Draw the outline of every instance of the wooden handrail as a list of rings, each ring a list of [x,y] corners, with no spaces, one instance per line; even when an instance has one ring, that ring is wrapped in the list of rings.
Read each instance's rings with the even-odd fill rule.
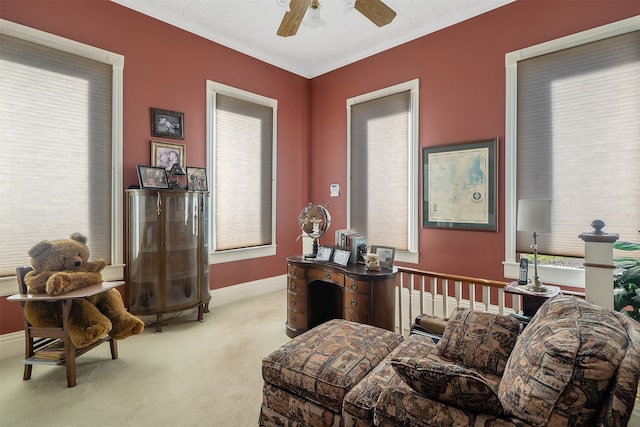
[[[405,334],[404,325],[405,321],[410,325],[413,320],[415,310],[419,311],[418,315],[424,313],[445,317],[449,314],[451,305],[459,306],[464,305],[476,309],[476,305],[482,305],[485,312],[490,310],[503,314],[505,309],[504,298],[504,288],[509,282],[460,275],[439,273],[398,266],[397,286],[398,290],[397,319],[396,327],[399,333]],[[480,301],[476,300],[476,285],[481,287]],[[430,300],[430,308],[425,307],[425,297]],[[418,305],[415,301],[414,293],[419,293]],[[449,286],[453,286],[453,295],[450,294]],[[407,299],[408,293],[408,309],[403,301]],[[440,303],[435,302],[438,298],[443,298]],[[407,319],[404,315],[405,310],[409,314]],[[429,290],[425,291],[427,280]]]
[[[403,272],[423,276],[432,277],[445,280],[450,280],[459,282],[479,284],[497,288],[504,288],[508,283],[508,282],[465,276],[433,272],[398,266],[398,272],[402,273]]]

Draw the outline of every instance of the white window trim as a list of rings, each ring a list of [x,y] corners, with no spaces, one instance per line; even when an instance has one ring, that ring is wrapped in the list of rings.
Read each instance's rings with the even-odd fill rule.
[[[273,244],[246,248],[222,251],[215,251],[215,221],[213,221],[214,209],[214,197],[209,197],[209,211],[212,216],[209,229],[209,237],[210,247],[209,260],[210,264],[224,263],[276,255],[276,214],[277,138],[277,100],[266,97],[226,85],[206,80],[206,95],[207,139],[206,147],[207,179],[211,184],[211,188],[215,189],[214,171],[215,159],[215,140],[216,93],[220,93],[225,95],[270,107],[273,111],[272,158],[272,198],[271,229]]]
[[[51,34],[6,20],[0,18],[0,34],[6,35],[104,63],[112,66],[112,173],[111,252],[111,263],[102,273],[104,280],[122,280],[124,276],[123,247],[123,179],[122,175],[123,165],[123,82],[124,56],[75,41]],[[15,276],[0,278],[0,296],[15,294],[18,288]]]
[[[405,91],[410,91],[409,139],[409,158],[407,167],[409,200],[408,219],[409,228],[408,233],[408,251],[395,251],[395,261],[417,264],[419,262],[418,243],[418,163],[419,153],[418,149],[419,129],[419,79],[416,79],[347,99],[346,103],[347,115],[347,228],[351,227],[350,221],[351,215],[351,107],[355,104]]]
[[[516,262],[516,185],[517,173],[516,169],[517,159],[517,65],[519,61],[627,33],[640,30],[640,16],[636,16],[613,23],[591,29],[505,54],[506,78],[506,122],[505,137],[506,141],[505,154],[505,173],[506,177],[505,190],[505,249],[504,276],[508,278],[517,279],[520,265]],[[584,288],[585,278],[583,269],[543,265],[539,265],[538,269],[541,277],[547,282],[580,288]],[[591,232],[590,224],[584,224],[584,231]]]

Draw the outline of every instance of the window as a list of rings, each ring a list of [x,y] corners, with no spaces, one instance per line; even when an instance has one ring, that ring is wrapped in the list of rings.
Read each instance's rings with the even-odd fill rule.
[[[368,244],[396,247],[396,260],[407,262],[418,262],[417,244],[418,222],[417,216],[418,112],[418,100],[419,80],[405,83],[347,100],[348,122],[348,227],[365,233]]]
[[[539,252],[553,259],[571,257],[579,259],[584,258],[584,242],[577,236],[583,231],[592,231],[590,224],[593,219],[602,219],[607,225],[604,231],[619,234],[621,240],[638,241],[640,202],[640,127],[638,123],[640,111],[640,22],[636,17],[515,52],[507,54],[507,220],[505,277],[517,277],[515,262],[517,252],[530,252],[531,233],[515,232],[517,199],[552,199],[552,232],[538,237]],[[564,265],[560,267],[552,265],[540,267],[542,277],[548,281],[580,287],[585,286],[583,269]]]
[[[110,265],[103,275],[108,280],[123,278],[122,251],[122,176],[121,172],[122,142],[122,74],[124,60],[122,56],[3,20],[0,37],[0,133],[4,167],[0,169],[0,190],[1,208],[0,234],[3,243],[0,248],[0,274],[3,278],[3,293],[15,293],[15,267],[29,264],[28,250],[39,241],[66,238],[75,231],[87,236],[92,258],[104,258]]]
[[[213,192],[212,205],[212,263],[252,258],[275,254],[275,221],[276,123],[277,101],[224,85],[207,81],[208,112],[207,167]]]

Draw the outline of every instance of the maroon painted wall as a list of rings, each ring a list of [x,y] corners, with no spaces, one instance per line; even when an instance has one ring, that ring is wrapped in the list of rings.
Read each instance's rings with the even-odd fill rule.
[[[421,148],[499,137],[498,200],[498,232],[467,231],[421,228],[419,232],[419,269],[503,280],[504,240],[504,181],[505,89],[505,54],[525,47],[640,14],[640,1],[556,1],[520,0],[508,5],[313,79],[311,97],[312,103],[311,132],[313,168],[312,173],[312,200],[319,202],[329,200],[333,229],[346,227],[346,99],[416,78],[420,79],[419,144]],[[339,183],[343,190],[339,198],[329,198],[329,183]],[[422,159],[420,155],[420,224],[422,220]]]
[[[106,0],[78,1],[21,1],[1,0],[0,17],[14,22],[124,55],[124,151],[123,180],[125,188],[138,182],[136,165],[150,163],[150,106],[185,113],[185,141],[167,140],[186,144],[187,165],[205,167],[206,95],[204,82],[208,79],[278,100],[277,217],[277,255],[248,261],[211,265],[210,285],[212,289],[284,274],[286,270],[286,256],[300,252],[301,242],[296,240],[298,235],[297,218],[300,209],[308,203],[309,185],[308,163],[309,143],[309,80],[209,41]],[[19,306],[0,297],[0,334],[22,329]],[[59,238],[53,235],[42,238]]]
[[[150,156],[149,107],[184,111],[188,165],[205,166],[205,79],[213,80],[279,100],[278,144],[277,256],[211,266],[211,288],[214,289],[285,273],[285,256],[299,251],[297,213],[307,202],[330,203],[333,230],[346,226],[346,99],[415,78],[420,78],[420,148],[494,137],[499,137],[498,198],[499,232],[479,232],[427,229],[420,229],[420,262],[417,268],[501,280],[504,251],[504,143],[505,53],[551,39],[640,14],[640,3],[636,0],[565,0],[559,1],[521,0],[462,23],[310,80],[292,74],[105,0],[83,1],[49,1],[1,0],[0,17],[25,25],[124,55],[124,186],[137,183],[135,164],[148,164]],[[0,334],[20,330],[21,324],[18,304],[0,300]],[[342,186],[340,198],[329,198],[329,183],[338,183]]]

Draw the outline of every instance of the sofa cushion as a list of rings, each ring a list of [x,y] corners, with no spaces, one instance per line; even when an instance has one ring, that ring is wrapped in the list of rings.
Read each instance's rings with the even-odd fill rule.
[[[442,402],[452,404],[460,408],[498,416],[502,414],[502,408],[496,392],[482,376],[461,366],[450,363],[440,363],[435,358],[407,357],[394,358],[390,361],[393,367],[409,386],[417,392],[431,399]]]
[[[441,355],[460,363],[467,367],[471,367],[498,375],[502,375],[506,363],[518,337],[520,326],[517,320],[513,317],[486,313],[476,312],[470,309],[457,308],[448,321],[442,337],[438,344],[438,350]]]
[[[388,355],[404,339],[399,334],[372,326],[343,320],[335,319],[318,326],[296,337],[264,358],[262,362],[262,373],[264,381],[340,413],[345,394]]]
[[[627,333],[614,313],[572,296],[560,295],[545,302],[521,335],[506,366],[498,392],[505,414],[522,420],[534,426],[557,425],[594,425],[594,419],[620,362],[624,356],[628,343]]]
[[[435,344],[430,338],[419,335],[411,335],[396,348],[362,380],[349,391],[345,397],[343,404],[343,417],[347,426],[357,425],[359,421],[372,423],[374,410],[380,394],[384,389],[393,386],[408,387],[391,366],[391,357],[409,357],[414,356],[425,357],[432,353],[437,353]]]

